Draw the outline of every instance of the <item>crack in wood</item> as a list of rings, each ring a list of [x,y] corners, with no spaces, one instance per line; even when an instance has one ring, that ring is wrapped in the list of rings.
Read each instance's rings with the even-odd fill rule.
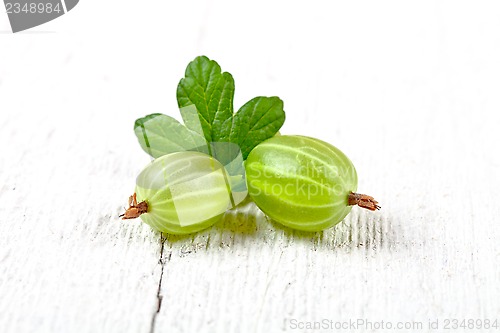
[[[166,260],[165,261],[163,257],[164,253],[164,249],[166,238],[165,238],[162,233],[161,238],[161,245],[159,263],[161,266],[161,270],[160,277],[158,285],[157,294],[157,309],[152,318],[151,321],[150,333],[154,333],[155,329],[155,325],[157,316],[161,309],[162,304],[163,296],[161,293],[161,289],[165,263],[170,260],[171,254],[170,252],[168,259]]]

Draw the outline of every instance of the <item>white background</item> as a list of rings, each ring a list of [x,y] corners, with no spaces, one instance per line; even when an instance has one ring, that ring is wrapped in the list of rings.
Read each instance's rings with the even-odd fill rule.
[[[327,319],[336,322],[365,319],[375,323],[422,322],[426,332],[429,320],[439,321],[439,331],[444,331],[445,319],[497,319],[500,332],[500,160],[499,156],[500,66],[500,6],[499,2],[425,1],[277,2],[187,1],[81,1],[69,14],[23,33],[11,34],[6,14],[0,14],[0,332],[292,332],[295,324]],[[251,203],[226,215],[224,221],[206,231],[189,237],[167,237],[162,249],[162,237],[138,220],[124,221],[117,219],[134,188],[135,177],[149,161],[137,143],[132,130],[134,119],[158,111],[179,118],[174,92],[188,62],[201,53],[213,59],[234,76],[236,84],[235,108],[257,95],[276,95],[284,100],[287,119],[281,133],[314,136],[334,144],[352,159],[359,173],[359,191],[373,195],[381,202],[382,210],[373,214],[356,208],[341,224],[320,234],[303,234],[270,223]],[[382,331],[359,325],[355,331]]]

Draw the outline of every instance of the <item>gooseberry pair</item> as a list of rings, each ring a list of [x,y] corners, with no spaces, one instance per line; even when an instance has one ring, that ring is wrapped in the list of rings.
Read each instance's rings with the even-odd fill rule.
[[[372,197],[355,193],[358,179],[354,166],[347,156],[334,146],[318,139],[302,136],[276,136],[257,145],[250,153],[244,164],[244,176],[249,196],[264,213],[274,220],[291,228],[307,231],[319,231],[330,227],[343,220],[355,204],[373,211],[380,208]],[[158,231],[173,234],[187,234],[205,229],[220,221],[227,210],[233,208],[244,199],[247,191],[235,190],[234,175],[230,175],[225,167],[213,157],[199,152],[185,151],[173,153],[157,158],[143,170],[137,178],[135,194],[130,200],[129,207],[123,216],[124,219],[140,217],[146,223]]]

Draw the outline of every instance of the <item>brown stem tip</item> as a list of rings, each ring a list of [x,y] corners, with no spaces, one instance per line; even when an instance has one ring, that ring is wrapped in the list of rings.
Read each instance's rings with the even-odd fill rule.
[[[136,194],[135,192],[133,195],[129,197],[129,206],[125,212],[125,213],[119,216],[123,219],[132,219],[136,218],[145,213],[147,213],[148,209],[148,204],[144,201],[140,202],[142,203],[137,203]]]
[[[373,211],[377,210],[381,208],[382,207],[378,206],[378,202],[372,197],[367,195],[355,193],[351,192],[348,197],[348,205],[357,205],[363,208]]]

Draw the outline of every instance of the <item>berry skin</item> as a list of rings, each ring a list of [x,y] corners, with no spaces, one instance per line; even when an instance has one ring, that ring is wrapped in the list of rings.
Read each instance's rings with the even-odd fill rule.
[[[124,214],[125,218],[134,218],[140,215],[141,219],[153,228],[161,232],[173,234],[187,234],[197,232],[211,226],[221,220],[226,210],[231,207],[231,192],[227,173],[223,166],[216,160],[208,155],[197,152],[178,152],[159,157],[150,164],[139,174],[136,184],[136,200]]]
[[[366,209],[374,210],[379,208],[376,201],[368,196],[354,193],[357,188],[357,174],[354,166],[347,156],[334,146],[318,139],[302,136],[276,136],[263,142],[253,149],[246,160],[245,167],[249,194],[258,207],[267,215],[274,220],[291,228],[306,231],[319,231],[331,227],[344,219],[351,210],[353,204],[358,204]]]

